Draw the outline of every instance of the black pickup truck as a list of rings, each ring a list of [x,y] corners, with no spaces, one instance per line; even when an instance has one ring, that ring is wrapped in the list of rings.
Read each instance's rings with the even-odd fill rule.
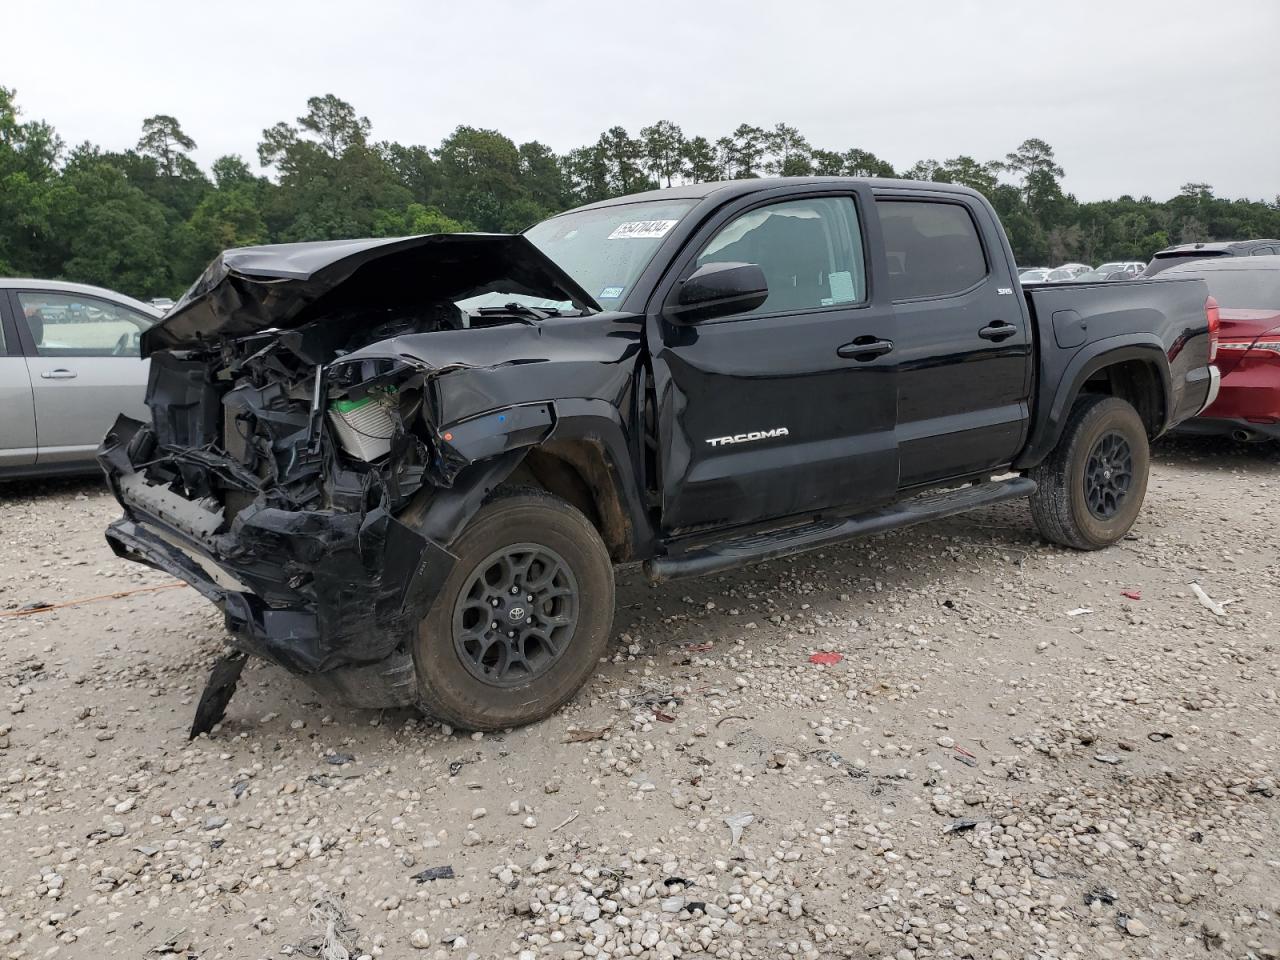
[[[330,695],[356,705],[416,705],[461,728],[496,729],[543,718],[574,695],[607,649],[614,599],[614,564],[641,560],[655,580],[706,573],[1022,497],[1046,539],[1082,550],[1109,546],[1131,529],[1147,489],[1149,441],[1208,405],[1216,390],[1216,308],[1200,280],[1020,287],[1011,251],[994,211],[977,192],[944,184],[805,177],[691,185],[593,204],[550,219],[517,236],[465,234],[268,246],[226,251],[145,338],[152,423],[121,418],[104,440],[99,457],[125,513],[106,534],[116,553],[180,576],[223,609],[233,652],[213,669],[192,735],[220,718],[247,653],[276,662]]]

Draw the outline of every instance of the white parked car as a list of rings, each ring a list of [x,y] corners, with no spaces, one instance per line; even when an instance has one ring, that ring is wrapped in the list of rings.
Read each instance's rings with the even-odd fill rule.
[[[0,279],[0,410],[0,479],[23,476],[97,472],[96,449],[120,412],[146,421],[150,417],[144,401],[149,363],[140,357],[140,336],[162,317],[154,307],[112,291],[87,285],[48,280]]]

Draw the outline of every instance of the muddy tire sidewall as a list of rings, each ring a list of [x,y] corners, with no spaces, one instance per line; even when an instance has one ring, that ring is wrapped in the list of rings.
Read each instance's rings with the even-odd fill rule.
[[[1090,396],[1078,401],[1057,447],[1048,459],[1031,474],[1040,486],[1032,499],[1033,513],[1042,532],[1051,540],[1077,549],[1096,550],[1115,544],[1129,532],[1141,511],[1149,479],[1150,463],[1149,442],[1144,424],[1134,407],[1122,399],[1106,396]],[[1086,489],[1086,476],[1090,455],[1101,438],[1110,433],[1116,433],[1128,443],[1132,459],[1133,481],[1113,516],[1103,519],[1090,511]]]
[[[577,509],[548,494],[524,493],[499,498],[483,507],[450,548],[459,559],[418,629],[412,648],[423,710],[460,729],[495,730],[526,724],[546,717],[568,701],[588,679],[607,650],[614,610],[614,576],[608,551],[595,528]],[[479,679],[463,663],[453,640],[453,613],[460,594],[469,585],[479,563],[504,546],[524,543],[537,544],[552,549],[571,568],[578,587],[578,619],[566,650],[546,671],[517,686],[498,686]]]

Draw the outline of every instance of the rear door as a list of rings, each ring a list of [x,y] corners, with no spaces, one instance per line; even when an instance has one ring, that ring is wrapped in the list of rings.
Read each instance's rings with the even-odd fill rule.
[[[156,319],[116,302],[78,294],[30,289],[11,292],[10,302],[24,347],[34,404],[39,445],[37,464],[52,464],[91,460],[101,439],[121,412],[146,421],[150,417],[144,402],[148,364],[140,358],[139,337]]]
[[[858,187],[837,191],[792,188],[741,198],[713,215],[686,248],[654,300],[649,326],[659,417],[663,532],[670,535],[696,529],[743,525],[846,506],[869,507],[893,498],[897,483],[897,455],[894,428],[894,317],[887,299],[868,287],[869,261],[879,242],[861,212],[872,199]],[[661,317],[660,308],[699,265],[712,262],[758,263],[769,282],[768,300],[756,310],[692,325],[675,325]]]
[[[897,421],[901,488],[974,474],[1009,464],[1023,444],[1028,426],[1032,347],[1026,315],[992,214],[978,201],[951,193],[885,192],[876,201],[884,243],[897,330]]]
[[[28,466],[35,462],[37,445],[34,403],[29,374],[4,291],[0,291],[0,474],[8,467]]]

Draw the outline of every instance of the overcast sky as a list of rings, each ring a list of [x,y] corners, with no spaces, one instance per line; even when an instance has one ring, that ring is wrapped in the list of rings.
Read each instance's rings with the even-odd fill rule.
[[[673,119],[690,135],[720,136],[740,123],[797,125],[815,147],[868,149],[901,168],[925,157],[999,159],[1028,136],[1049,141],[1066,171],[1065,188],[1085,200],[1129,194],[1165,199],[1187,181],[1209,182],[1220,196],[1274,199],[1280,191],[1280,0],[1066,2],[927,0],[899,3],[667,0],[630,3],[457,0],[438,2],[225,0],[209,3],[51,0],[5,4],[0,84],[17,88],[26,117],[47,119],[70,145],[89,140],[114,150],[134,145],[144,116],[171,113],[198,143],[197,161],[235,151],[254,163],[262,129],[304,113],[307,96],[334,92],[372,120],[374,138],[434,146],[458,124],[497,128],[517,141],[539,139],[562,151],[594,140],[602,129],[620,123],[633,132],[657,119]]]

